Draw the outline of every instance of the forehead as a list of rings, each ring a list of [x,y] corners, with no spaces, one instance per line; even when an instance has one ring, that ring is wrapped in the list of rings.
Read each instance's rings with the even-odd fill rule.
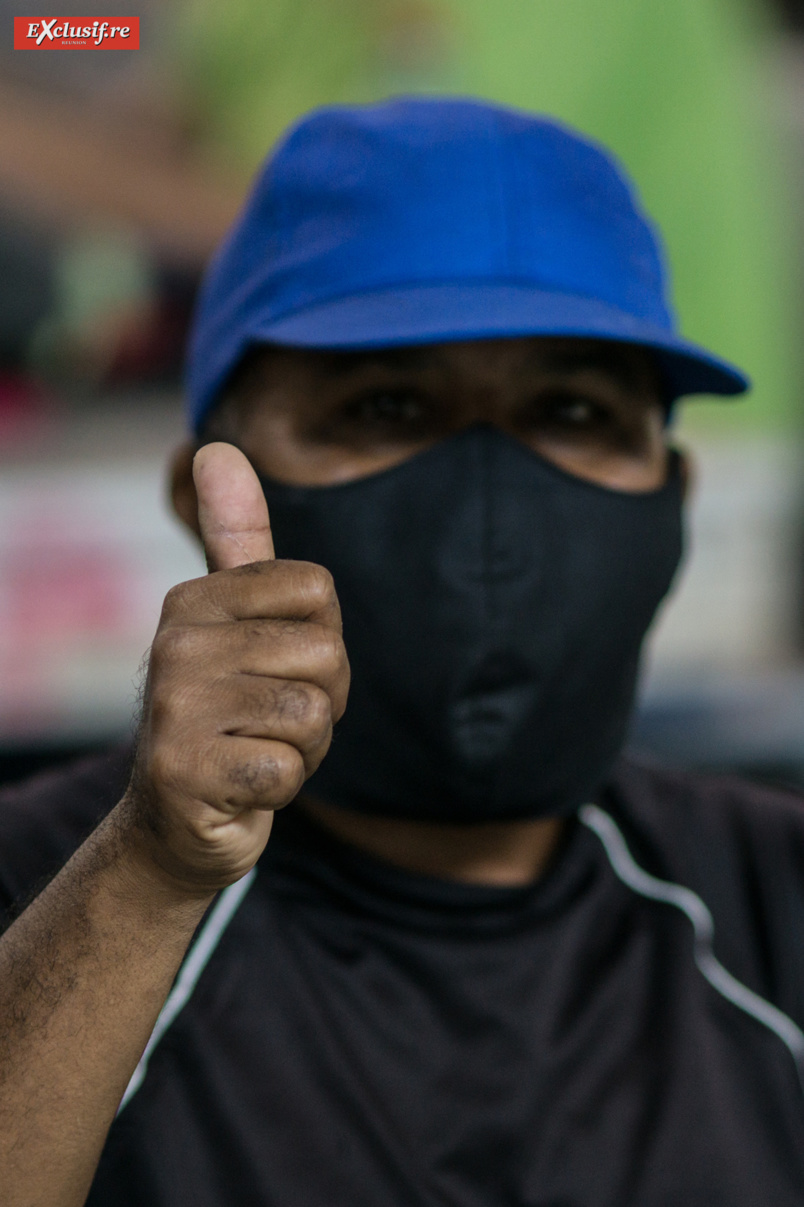
[[[467,374],[501,380],[513,374],[570,374],[595,373],[609,376],[628,389],[658,388],[659,373],[654,354],[649,348],[620,342],[576,337],[525,336],[503,338],[407,345],[398,347],[350,351],[338,351],[258,345],[249,350],[231,379],[232,384],[257,386],[287,379],[345,380],[375,371],[379,374]]]

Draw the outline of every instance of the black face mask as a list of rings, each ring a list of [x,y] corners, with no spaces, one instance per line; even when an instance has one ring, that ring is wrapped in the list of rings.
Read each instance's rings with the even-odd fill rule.
[[[365,812],[410,819],[469,822],[568,814],[596,792],[623,742],[632,705],[642,639],[679,563],[682,548],[681,485],[678,458],[672,453],[668,482],[655,492],[633,494],[598,486],[565,472],[494,428],[479,426],[461,432],[389,470],[345,484],[323,487],[294,487],[263,479],[278,556],[321,563],[331,571],[342,607],[345,642],[353,673],[349,702],[325,760],[308,783],[311,793],[326,801]]]

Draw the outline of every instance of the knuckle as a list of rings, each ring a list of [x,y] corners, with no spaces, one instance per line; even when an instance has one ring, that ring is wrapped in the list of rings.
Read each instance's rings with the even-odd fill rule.
[[[201,635],[197,628],[187,625],[171,625],[159,630],[153,643],[151,658],[159,664],[165,664],[170,667],[196,657]]]
[[[337,673],[341,667],[345,658],[345,648],[341,637],[334,631],[324,626],[311,626],[307,635],[310,648],[310,653],[316,664],[324,675],[329,677]]]
[[[335,594],[334,581],[330,572],[324,567],[316,563],[300,563],[302,570],[302,588],[305,594],[306,600],[312,611],[316,611],[327,606],[333,601]]]
[[[293,800],[302,787],[306,777],[306,771],[303,757],[295,747],[286,746],[285,769],[282,794],[277,798],[277,803],[284,805]]]
[[[185,614],[192,605],[197,593],[197,586],[194,580],[178,583],[169,589],[164,598],[162,613],[163,620],[168,620],[173,617]]]
[[[330,703],[325,693],[315,685],[301,683],[294,681],[288,681],[271,691],[269,706],[272,713],[281,722],[317,735],[330,724]]]
[[[350,669],[347,662],[345,670],[339,680],[333,693],[332,722],[334,724],[340,721],[346,710],[350,683]]]
[[[235,805],[245,797],[254,802],[278,807],[287,803],[296,795],[304,780],[304,767],[300,754],[292,747],[283,743],[273,743],[270,749],[259,757],[237,762],[228,767],[226,781],[230,791],[226,804]]]
[[[293,697],[293,706],[292,719],[296,721],[312,736],[317,740],[323,732],[327,730],[331,722],[331,707],[329,699],[325,692],[314,685],[306,685],[302,687],[294,684]]]
[[[302,684],[291,682],[286,682],[276,691],[274,703],[275,709],[280,719],[292,722],[306,723],[309,717],[311,705],[309,692]]]
[[[236,762],[227,769],[226,782],[230,787],[247,793],[255,798],[269,797],[273,794],[281,780],[281,772],[279,760],[273,754],[266,754],[260,758]]]
[[[350,666],[346,646],[342,638],[339,634],[335,634],[334,656],[336,661],[336,673],[340,679],[345,676],[348,680],[350,673]]]
[[[308,691],[308,703],[306,720],[310,729],[315,735],[319,736],[329,731],[332,723],[332,707],[331,702],[327,694],[319,688],[311,687]]]

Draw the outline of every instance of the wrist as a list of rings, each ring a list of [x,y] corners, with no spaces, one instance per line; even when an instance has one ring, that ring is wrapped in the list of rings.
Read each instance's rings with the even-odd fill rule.
[[[208,883],[172,866],[173,862],[158,835],[154,834],[143,820],[135,802],[126,794],[106,820],[109,832],[108,838],[116,867],[115,883],[121,899],[135,902],[138,908],[154,909],[163,917],[166,911],[201,917],[222,886]]]

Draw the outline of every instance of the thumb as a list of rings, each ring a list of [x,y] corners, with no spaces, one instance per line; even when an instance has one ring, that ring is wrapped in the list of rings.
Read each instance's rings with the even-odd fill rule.
[[[198,501],[198,519],[209,570],[231,569],[244,564],[271,559],[275,556],[267,506],[261,485],[249,461],[242,452],[230,444],[217,442],[203,446],[196,454],[193,463],[193,475]]]

